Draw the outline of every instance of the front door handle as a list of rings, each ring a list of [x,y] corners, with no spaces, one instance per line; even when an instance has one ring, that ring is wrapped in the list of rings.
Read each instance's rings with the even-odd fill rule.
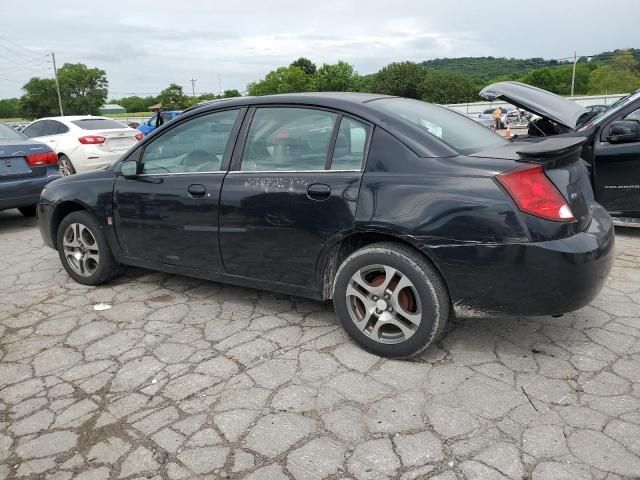
[[[329,185],[323,184],[312,184],[308,186],[307,193],[308,197],[313,200],[325,200],[329,198],[331,194],[331,189]]]
[[[188,191],[191,196],[195,198],[200,198],[205,196],[206,190],[205,186],[200,184],[193,184],[188,187]]]

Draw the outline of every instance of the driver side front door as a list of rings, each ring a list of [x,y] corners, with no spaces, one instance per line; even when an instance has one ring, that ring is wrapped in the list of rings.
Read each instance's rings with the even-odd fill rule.
[[[139,160],[138,175],[127,178],[119,175],[114,186],[114,217],[116,233],[125,256],[158,264],[166,264],[212,272],[222,271],[218,235],[218,208],[221,186],[227,170],[234,141],[241,117],[239,108],[200,115],[178,123],[144,146]]]

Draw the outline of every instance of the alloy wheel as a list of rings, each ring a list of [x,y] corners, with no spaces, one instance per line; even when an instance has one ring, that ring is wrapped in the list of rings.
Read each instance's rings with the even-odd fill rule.
[[[350,279],[346,291],[346,303],[351,318],[360,331],[375,341],[386,344],[396,344],[407,340],[415,333],[419,326],[422,318],[422,309],[419,296],[416,288],[409,278],[400,271],[392,267],[384,265],[371,265],[359,269]]]
[[[69,160],[62,158],[59,162],[59,167],[60,173],[64,176],[68,176],[72,174],[72,167],[69,161]]]
[[[63,246],[65,259],[74,272],[84,277],[88,277],[94,274],[98,267],[99,263],[99,249],[98,244],[94,235],[88,227],[80,223],[72,223],[66,229],[63,236]]]

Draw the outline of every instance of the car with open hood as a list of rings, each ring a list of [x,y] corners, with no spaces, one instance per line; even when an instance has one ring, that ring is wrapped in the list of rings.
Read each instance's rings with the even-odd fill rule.
[[[582,159],[587,162],[597,201],[610,211],[616,224],[640,227],[640,90],[625,96],[601,112],[594,111],[575,102],[539,88],[516,82],[497,82],[486,87],[479,93],[484,99],[505,101],[539,116],[537,120],[530,122],[527,135],[516,137],[512,141],[536,142],[553,136],[583,137]]]

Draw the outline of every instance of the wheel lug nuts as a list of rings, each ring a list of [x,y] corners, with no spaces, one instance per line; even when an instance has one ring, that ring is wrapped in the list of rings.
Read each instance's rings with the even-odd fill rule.
[[[376,301],[378,300],[378,297],[374,295],[372,298],[375,302]]]
[[[393,307],[389,306],[388,309],[389,312],[393,312]]]

